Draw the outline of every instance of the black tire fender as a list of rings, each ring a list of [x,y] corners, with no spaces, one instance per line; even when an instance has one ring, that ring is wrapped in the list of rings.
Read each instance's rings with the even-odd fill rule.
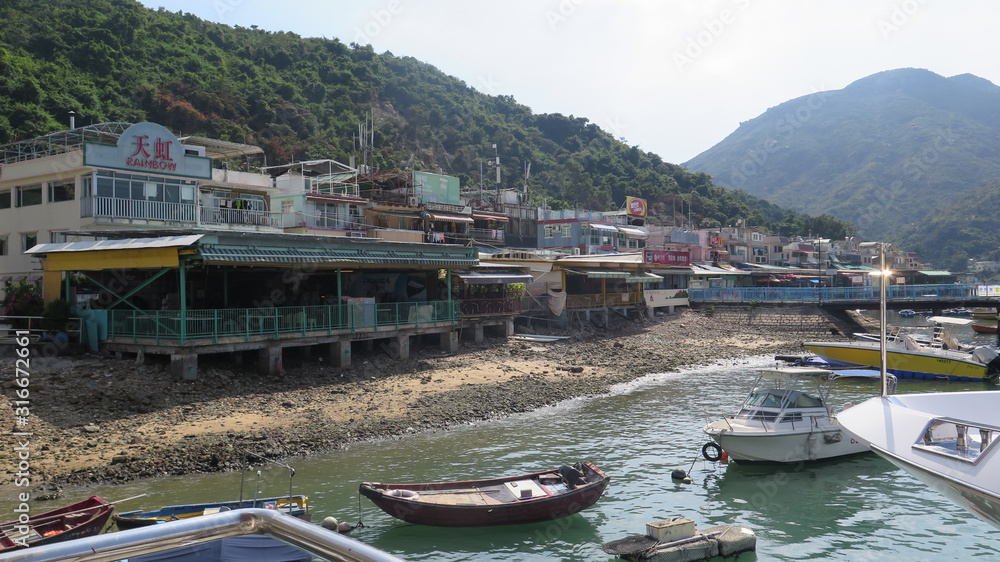
[[[711,462],[716,462],[721,459],[722,451],[721,447],[716,442],[707,442],[702,448],[702,454],[705,459]]]

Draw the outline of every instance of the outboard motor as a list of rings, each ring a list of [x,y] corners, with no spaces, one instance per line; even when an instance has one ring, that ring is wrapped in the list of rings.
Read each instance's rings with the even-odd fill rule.
[[[997,378],[1000,373],[1000,357],[995,350],[987,347],[978,347],[973,350],[972,354],[977,360],[986,365],[986,379],[992,379]]]

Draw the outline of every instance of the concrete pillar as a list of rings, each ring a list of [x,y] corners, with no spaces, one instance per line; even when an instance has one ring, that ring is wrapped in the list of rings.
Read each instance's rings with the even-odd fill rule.
[[[506,321],[504,326],[505,330],[505,336],[508,337],[515,335],[515,328],[513,319]]]
[[[410,336],[406,335],[402,335],[397,337],[395,342],[398,346],[398,360],[408,360],[410,356]]]
[[[242,366],[244,363],[244,355],[242,351],[234,351],[230,353],[230,361],[236,366]]]
[[[473,329],[473,339],[475,343],[482,343],[485,338],[485,332],[483,324],[476,324]]]
[[[197,354],[171,354],[171,358],[170,369],[172,377],[177,380],[197,380],[197,368],[198,358]]]
[[[452,331],[448,332],[444,332],[440,334],[440,344],[442,352],[451,353],[457,352],[459,347],[459,339],[457,331]]]
[[[328,344],[328,356],[331,365],[341,368],[345,368],[350,367],[352,362],[351,345],[351,340],[344,340]]]
[[[280,346],[269,347],[261,348],[258,353],[258,371],[261,376],[273,376],[282,374],[281,362],[282,350]]]

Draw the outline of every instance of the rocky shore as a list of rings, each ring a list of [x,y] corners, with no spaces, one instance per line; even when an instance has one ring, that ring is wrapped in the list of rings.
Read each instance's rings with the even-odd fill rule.
[[[568,337],[549,343],[489,337],[481,344],[463,342],[457,354],[443,355],[436,346],[413,345],[409,361],[395,361],[377,350],[355,353],[351,369],[332,368],[317,358],[287,353],[283,377],[260,377],[250,368],[235,368],[227,358],[203,357],[197,381],[173,381],[167,363],[150,357],[138,365],[135,360],[93,357],[61,358],[33,363],[29,425],[15,427],[12,377],[5,377],[4,390],[10,407],[4,409],[5,427],[31,432],[31,478],[33,487],[94,482],[120,482],[147,477],[238,469],[243,462],[308,455],[332,450],[354,441],[388,437],[522,412],[574,397],[606,392],[611,385],[682,367],[763,354],[802,353],[801,343],[808,335],[721,321],[708,314],[689,311],[636,322],[618,318],[608,328],[589,326],[560,332],[525,329],[534,333],[560,334]],[[16,453],[7,447],[3,464],[11,482],[17,469]]]

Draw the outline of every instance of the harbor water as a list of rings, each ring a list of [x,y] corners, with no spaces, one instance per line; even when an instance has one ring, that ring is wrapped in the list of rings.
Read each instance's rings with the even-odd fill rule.
[[[287,461],[295,467],[294,492],[308,494],[315,523],[327,516],[363,525],[350,536],[410,560],[447,561],[571,560],[600,561],[615,559],[601,550],[602,544],[645,531],[645,523],[674,516],[693,519],[701,529],[730,523],[749,527],[757,534],[757,554],[744,554],[741,560],[946,560],[1000,556],[996,530],[872,453],[818,464],[756,466],[712,463],[701,458],[701,446],[709,440],[700,429],[708,421],[734,412],[753,382],[752,368],[775,365],[770,356],[651,375],[602,395],[577,399],[529,413],[440,431],[413,433],[397,439],[357,444],[326,455]],[[538,524],[462,529],[417,526],[394,520],[356,493],[360,481],[419,482],[472,479],[536,471],[590,459],[612,477],[607,493],[594,507],[567,518]],[[154,509],[163,505],[238,498],[241,492],[241,474],[227,473],[146,480],[115,486],[96,486],[65,489],[59,505],[95,494],[111,500],[146,494],[122,504],[119,510]],[[290,471],[272,463],[248,470],[243,476],[242,497],[287,495]],[[835,411],[878,394],[878,381],[838,380],[830,394]],[[902,380],[898,393],[997,389],[992,383]],[[672,481],[671,472],[678,468],[691,472],[691,484]],[[34,511],[55,507],[37,502]]]

